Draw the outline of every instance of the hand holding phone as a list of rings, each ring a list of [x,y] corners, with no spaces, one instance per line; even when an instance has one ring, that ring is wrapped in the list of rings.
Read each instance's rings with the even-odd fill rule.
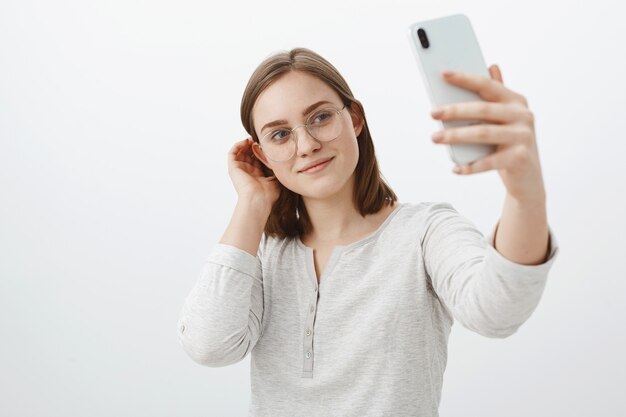
[[[452,103],[485,100],[476,93],[453,85],[445,81],[442,77],[442,70],[455,70],[490,77],[483,56],[469,19],[464,14],[456,14],[435,19],[417,22],[410,25],[408,36],[413,53],[418,65],[432,105],[436,107]],[[495,145],[477,144],[452,144],[447,147],[449,155],[453,162],[460,165],[475,161],[488,155],[496,150]],[[453,121],[440,121],[444,129],[484,123],[480,120],[455,120]]]

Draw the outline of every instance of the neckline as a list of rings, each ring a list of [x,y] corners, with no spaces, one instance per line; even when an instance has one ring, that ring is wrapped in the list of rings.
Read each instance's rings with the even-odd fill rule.
[[[398,206],[392,211],[378,228],[371,234],[361,239],[346,245],[334,245],[332,252],[334,252],[338,250],[342,251],[356,247],[366,243],[376,238],[386,227],[399,211],[407,203],[398,203]],[[313,248],[305,245],[301,240],[299,234],[295,238],[297,245],[303,249],[313,251]]]

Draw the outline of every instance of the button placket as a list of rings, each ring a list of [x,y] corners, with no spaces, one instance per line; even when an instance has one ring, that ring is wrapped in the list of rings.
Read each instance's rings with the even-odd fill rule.
[[[315,313],[316,297],[309,306],[304,332],[303,341],[303,377],[312,378],[313,358],[313,346],[312,344],[314,332],[314,328],[313,326],[315,318]],[[317,287],[315,291],[317,294]]]
[[[346,247],[340,246],[336,246],[333,250],[325,269],[323,276],[318,279],[315,271],[313,249],[308,247],[304,247],[306,268],[312,283],[313,293],[312,302],[308,308],[309,312],[307,320],[306,326],[303,330],[303,369],[302,378],[313,378],[313,370],[314,352],[312,344],[315,330],[313,325],[315,318],[317,301],[320,291],[320,280],[324,280],[328,278]]]

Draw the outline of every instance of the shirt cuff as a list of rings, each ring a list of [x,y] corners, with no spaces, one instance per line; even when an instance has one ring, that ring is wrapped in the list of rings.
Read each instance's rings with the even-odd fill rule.
[[[500,221],[498,221],[486,238],[488,246],[489,255],[497,265],[505,269],[517,270],[521,272],[534,271],[538,272],[543,271],[547,272],[551,267],[559,252],[559,247],[555,236],[550,226],[548,225],[549,236],[548,253],[543,263],[534,265],[521,264],[508,259],[495,249],[495,237]]]

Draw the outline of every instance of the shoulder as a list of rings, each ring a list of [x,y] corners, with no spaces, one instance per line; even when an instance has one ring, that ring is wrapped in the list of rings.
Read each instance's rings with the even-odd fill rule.
[[[418,202],[420,203],[409,202],[403,203],[401,209],[398,213],[399,218],[406,220],[411,220],[422,223],[427,222],[437,216],[454,215],[458,215],[459,213],[451,203],[443,201],[431,201],[427,202]]]
[[[430,232],[443,226],[443,229],[449,230],[450,226],[468,222],[456,209],[450,202],[442,201],[427,201],[415,203],[411,202],[403,203],[401,208],[396,215],[395,225],[392,229],[394,234],[405,234],[415,236],[416,234],[421,237],[426,235]]]

